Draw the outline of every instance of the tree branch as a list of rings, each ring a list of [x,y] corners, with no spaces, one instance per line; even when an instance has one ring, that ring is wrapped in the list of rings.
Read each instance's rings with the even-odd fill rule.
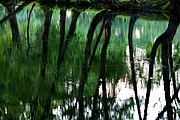
[[[28,2],[23,2],[25,3],[21,3],[23,4],[21,5],[13,12],[4,17],[1,21],[0,19],[0,25],[5,22],[9,19],[14,16],[18,13],[26,6],[30,3]]]

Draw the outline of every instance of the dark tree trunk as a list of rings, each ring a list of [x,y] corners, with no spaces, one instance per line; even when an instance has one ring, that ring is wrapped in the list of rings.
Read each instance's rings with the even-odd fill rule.
[[[167,106],[164,106],[163,110],[162,111],[158,113],[158,117],[155,119],[157,120],[161,119],[166,111],[167,111]],[[172,104],[173,100],[175,100],[178,95],[178,93],[180,90],[180,84],[177,89],[176,90],[176,91],[172,97],[171,101],[170,101]],[[175,112],[175,114],[176,114],[176,113]]]
[[[92,64],[92,62],[94,58],[98,44],[99,44],[103,31],[104,30],[105,22],[107,19],[104,18],[103,23],[100,30],[99,34],[95,43],[92,54],[90,60],[88,67],[89,66],[93,65]],[[101,84],[101,80],[99,79],[97,87],[95,93],[93,101],[93,108],[92,113],[91,120],[98,119],[96,118],[97,116],[97,112],[96,114],[97,110],[96,112],[97,108],[97,100],[99,92],[99,87]],[[88,70],[89,72],[90,68],[90,66]]]
[[[105,46],[107,47],[108,44],[107,44],[109,40],[110,36],[110,32],[109,29],[111,26],[111,23],[108,23],[110,22],[109,18],[105,17],[103,20],[103,22],[98,36],[94,46],[92,54],[90,59],[89,66],[93,65],[92,64],[92,62],[94,58],[97,47],[99,43],[104,29],[106,29],[105,31],[107,32],[104,34],[108,35],[106,37],[106,43],[107,45],[104,44],[103,50],[104,48],[106,51]],[[99,80],[96,90],[94,97],[93,106],[92,115],[91,120],[97,119],[96,116],[96,109],[97,105],[96,107],[97,102],[97,98],[99,90],[99,86],[101,85],[101,79],[100,81],[102,74],[102,68],[99,76]],[[103,27],[107,26],[106,27],[106,28]],[[100,59],[103,60],[103,58]],[[101,64],[103,62],[102,60]],[[108,116],[105,117],[108,118]],[[108,20],[109,22],[107,23]],[[110,26],[108,26],[109,24]],[[108,113],[107,111],[106,113]],[[89,72],[89,69],[88,70]]]
[[[44,12],[45,16],[44,17],[44,29],[42,37],[42,61],[40,75],[40,81],[38,81],[37,86],[37,88],[34,99],[32,100],[31,109],[31,118],[32,120],[37,119],[36,116],[37,109],[38,105],[39,93],[41,91],[41,87],[44,82],[45,78],[46,68],[47,61],[48,49],[48,37],[50,28],[52,13],[52,11],[46,10]],[[51,99],[50,100],[51,96],[51,94],[49,98],[48,98],[44,108],[42,112],[42,114],[41,119],[43,120],[45,119],[47,114],[49,110]],[[54,87],[52,83],[52,85],[51,92],[54,88],[52,87]]]
[[[144,116],[144,120],[146,120],[147,115],[147,111],[149,100],[151,85],[153,78],[153,66],[155,59],[156,53],[158,46],[162,43],[163,48],[167,50],[169,48],[165,48],[167,45],[167,43],[172,44],[172,41],[179,25],[180,19],[179,21],[179,16],[176,14],[172,14],[170,17],[170,18],[167,30],[161,35],[157,38],[153,46],[151,53],[150,60],[149,71],[149,75],[147,87],[147,90],[145,104]],[[172,107],[170,102],[171,98],[170,100],[169,90],[169,80],[166,80],[170,78],[167,76],[166,75],[167,71],[163,68],[164,84],[165,96],[167,105],[166,105],[169,112],[167,113],[169,114],[168,116],[170,120],[172,118],[171,113],[172,115]],[[165,54],[169,54],[169,51],[166,51],[166,53],[161,53],[163,54],[162,59],[163,59],[162,62],[163,65],[167,66],[167,65],[169,61],[164,60],[169,58],[165,58]],[[169,65],[168,68],[169,70]],[[177,91],[176,89],[175,92]],[[163,43],[164,42],[166,43]],[[168,102],[170,103],[167,103]]]
[[[106,63],[106,58],[107,50],[109,43],[111,34],[111,30],[112,20],[113,19],[109,18],[105,21],[105,26],[104,30],[105,36],[104,42],[102,48],[101,54],[100,67],[100,79],[102,80],[102,84],[103,98],[103,104],[104,112],[105,120],[109,120],[109,116],[107,103],[107,99],[106,84],[106,75],[105,77],[106,71],[105,67]]]
[[[175,15],[171,15],[170,18],[169,24],[167,30],[167,32],[164,39],[165,41],[162,42],[162,58],[163,74],[164,87],[166,103],[167,111],[167,115],[169,120],[172,119],[173,119],[173,114],[171,102],[170,89],[170,75],[169,77],[170,73],[170,68],[172,69],[173,69],[172,66],[173,68],[172,64],[172,60],[170,59],[168,58],[170,58],[169,53],[171,53],[171,50],[170,50],[172,43],[174,37],[180,22],[179,17],[175,17],[178,15],[174,14]],[[174,78],[173,80],[174,88],[175,95],[176,93],[176,87],[174,82],[176,82]],[[170,64],[170,67],[169,66]],[[173,73],[172,74],[173,76]]]
[[[44,29],[42,37],[42,63],[41,72],[42,80],[45,80],[46,68],[47,61],[48,51],[48,39],[50,28],[52,15],[52,11],[50,10],[45,10],[44,26]],[[54,84],[53,82],[51,89],[49,90],[51,90],[49,94],[49,97],[48,97],[44,108],[42,113],[41,120],[43,120],[48,117],[48,116],[50,112],[51,96],[54,90],[55,85]]]
[[[10,13],[2,19],[0,21],[0,25],[9,19],[15,16],[16,16],[16,14],[20,12],[23,8],[29,4],[28,2],[25,2],[21,5],[15,10]],[[13,5],[15,6],[14,3],[11,3],[11,5],[7,4],[3,4],[3,6],[7,7]]]
[[[63,55],[63,49],[65,41],[65,30],[66,16],[66,10],[61,10],[60,13],[60,38],[59,47],[58,58],[57,65],[61,65],[59,64],[61,63],[64,56]]]
[[[93,97],[93,104],[92,115],[90,119],[93,120],[99,119],[97,117],[97,105],[99,93],[99,88],[101,84],[101,81],[99,80],[96,88],[95,93]]]
[[[163,70],[162,68],[163,72],[162,70],[163,74],[164,88],[165,93],[165,97],[167,109],[168,120],[173,120],[173,114],[171,102],[170,89],[170,80],[169,73],[170,75],[169,70],[169,64],[168,60],[169,56],[168,51],[169,53],[169,47],[167,39],[166,41],[163,41],[162,44],[162,64],[163,68],[162,66]]]
[[[83,61],[87,61],[89,57],[91,49],[92,38],[93,38],[94,33],[95,29],[104,16],[106,12],[107,11],[103,11],[99,13],[98,13],[93,19],[90,25],[87,36],[86,41],[85,55],[84,58],[85,60]]]
[[[144,116],[143,120],[146,120],[147,118],[147,113],[149,101],[150,93],[151,89],[151,85],[153,78],[153,67],[155,60],[156,53],[158,48],[162,41],[162,39],[158,38],[157,39],[155,42],[151,51],[150,59],[149,70],[149,74],[148,78],[147,89],[145,103]]]
[[[52,11],[46,10],[45,11],[44,25],[44,29],[42,37],[42,65],[41,72],[42,78],[45,78],[46,65],[47,61],[48,49],[48,39],[50,27],[52,14]]]
[[[105,22],[107,19],[105,18],[104,17],[103,22],[101,28],[95,43],[91,56],[90,61],[88,66],[91,66],[96,52],[98,44],[99,44],[103,31],[104,30]],[[90,67],[88,70],[89,72]]]
[[[176,84],[177,84],[176,81],[174,67],[173,54],[172,50],[173,52],[172,41],[168,41],[169,47],[169,62],[170,66],[171,78],[172,79],[174,92],[178,91],[175,89],[177,89]],[[176,95],[176,99],[179,103],[180,102],[179,99],[178,95],[177,97]]]
[[[170,9],[172,13],[176,12],[177,14],[180,9],[180,0],[170,0]]]
[[[74,35],[76,27],[77,20],[80,14],[81,13],[75,10],[73,10],[73,13],[71,23],[69,29],[69,31],[66,38],[66,42],[69,42],[69,39]]]
[[[34,8],[36,4],[33,4],[31,8],[29,13],[28,18],[27,31],[27,39],[28,49],[30,47],[29,34],[29,29],[31,16],[33,9]]]
[[[57,75],[55,75],[55,80],[58,80],[60,75],[59,72],[61,63],[63,62],[66,49],[67,49],[68,45],[70,42],[72,36],[74,35],[76,27],[77,20],[80,14],[80,12],[77,12],[75,9],[73,12],[71,23],[69,29],[69,31],[66,37],[65,36],[66,16],[66,9],[65,11],[64,9],[60,11],[60,38],[59,47],[58,54],[57,69]],[[74,112],[77,105],[77,102],[76,104],[73,108],[73,111],[71,111],[70,116],[69,120],[70,119],[72,119],[74,113],[75,115],[75,112]]]
[[[60,64],[63,60],[65,52],[65,51],[67,48],[72,36],[74,35],[76,27],[77,20],[80,14],[81,13],[74,10],[72,17],[71,23],[69,29],[69,31],[66,38],[65,37],[65,28],[66,16],[66,12],[65,10],[61,10],[60,17],[61,15],[60,20],[60,41],[59,46],[58,61],[58,65],[60,65]]]
[[[11,27],[12,37],[12,41],[16,44],[18,45],[20,41],[20,34],[17,20],[16,15],[13,15],[13,16],[9,18],[9,22]],[[8,14],[12,14],[15,10],[15,4],[11,3],[13,4],[9,5],[6,7],[7,9]]]
[[[95,29],[100,21],[101,21],[104,16],[106,12],[107,11],[103,11],[101,12],[97,14],[96,14],[91,23],[89,28],[86,40],[86,44],[84,56],[82,68],[82,77],[79,84],[80,84],[79,87],[78,93],[79,105],[79,116],[78,116],[79,118],[77,119],[83,120],[84,118],[84,110],[83,99],[84,87],[87,80],[88,70],[88,65],[89,57],[91,53],[91,46],[92,40],[94,33]]]
[[[136,78],[135,67],[134,60],[133,51],[133,47],[132,38],[133,28],[136,21],[138,17],[132,16],[131,17],[129,26],[128,39],[129,47],[130,57],[131,71],[131,73],[133,85],[135,96],[135,98],[137,106],[139,118],[139,120],[142,120],[140,108],[139,97],[138,99],[137,84]]]

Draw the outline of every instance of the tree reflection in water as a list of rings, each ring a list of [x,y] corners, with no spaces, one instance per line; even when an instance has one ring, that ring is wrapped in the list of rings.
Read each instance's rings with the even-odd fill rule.
[[[72,10],[71,20],[66,14],[68,10],[64,9],[58,10],[58,15],[61,20],[54,20],[58,23],[53,23],[55,11],[48,9],[44,9],[44,24],[42,28],[37,29],[37,36],[31,33],[35,28],[31,28],[34,24],[29,23],[37,19],[32,17],[30,22],[30,14],[28,18],[28,27],[23,29],[27,29],[27,40],[20,31],[22,22],[18,24],[18,20],[15,15],[21,8],[9,10],[7,17],[4,17],[0,22],[1,26],[6,24],[5,21],[9,19],[12,38],[12,42],[18,43],[21,37],[22,45],[16,49],[12,47],[11,54],[6,51],[8,47],[2,47],[1,52],[0,66],[5,67],[1,71],[2,82],[0,84],[4,89],[0,102],[1,106],[0,111],[0,117],[4,119],[13,119],[21,117],[25,119],[81,119],[79,120],[88,119],[139,119],[149,119],[148,112],[151,112],[153,102],[151,97],[154,93],[153,83],[156,78],[156,71],[153,69],[156,65],[162,70],[162,75],[165,103],[161,103],[157,100],[156,104],[166,105],[164,107],[154,118],[159,119],[165,117],[164,113],[167,112],[167,119],[179,119],[178,113],[179,107],[174,104],[179,102],[178,96],[179,90],[178,77],[177,73],[179,68],[177,62],[179,58],[174,58],[175,53],[173,40],[179,25],[179,15],[175,14],[170,15],[169,23],[166,31],[157,38],[153,44],[150,55],[149,61],[142,59],[143,65],[147,67],[147,71],[141,70],[141,64],[137,60],[137,50],[141,51],[145,54],[145,50],[140,48],[134,47],[135,41],[133,36],[134,34],[133,30],[140,19],[141,14],[132,13],[130,20],[122,18],[119,21],[119,13],[106,10],[100,12],[94,15],[89,14],[87,18],[82,14],[76,10]],[[158,49],[161,49],[161,57],[162,67],[155,61]],[[81,29],[81,24],[85,24],[87,30],[87,35],[81,34],[77,31]],[[37,6],[33,5],[34,9],[31,9],[32,14],[42,14],[37,12]],[[144,92],[146,87],[140,90],[139,84],[141,81],[147,88],[147,93]],[[117,43],[118,36],[125,41],[121,40],[121,44]],[[120,26],[125,26],[123,29],[117,26],[117,21]],[[138,39],[142,40],[140,31]],[[31,47],[35,42],[37,47]],[[38,40],[38,35],[43,38]],[[122,73],[125,68],[127,72]],[[25,48],[28,42],[28,49]],[[78,22],[83,19],[83,23]],[[148,75],[144,73],[149,71]],[[82,29],[81,33],[85,33]],[[69,29],[66,29],[69,24]],[[24,3],[23,6],[28,5]],[[158,89],[162,88],[160,85]],[[171,88],[173,86],[173,93]],[[129,28],[127,27],[129,22]],[[173,84],[171,87],[171,81]],[[26,53],[27,49],[28,55]],[[145,76],[143,80],[143,75]]]

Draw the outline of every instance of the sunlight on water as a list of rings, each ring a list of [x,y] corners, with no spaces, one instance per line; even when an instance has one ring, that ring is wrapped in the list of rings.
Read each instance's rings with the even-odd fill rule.
[[[135,31],[135,35],[137,39],[140,39],[140,30],[136,28]]]

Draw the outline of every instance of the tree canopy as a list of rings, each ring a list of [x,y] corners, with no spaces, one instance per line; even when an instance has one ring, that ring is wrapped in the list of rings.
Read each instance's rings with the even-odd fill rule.
[[[9,0],[8,2],[4,0],[0,2],[0,3],[4,5],[8,4],[12,4],[12,3],[17,5],[20,3],[24,2],[28,3],[35,2],[41,5],[47,6],[53,8],[53,7],[57,7],[61,8],[63,7],[70,8],[75,7],[81,9],[93,8],[94,9],[104,9],[104,8],[116,10],[123,10],[144,11],[171,11],[169,10],[175,11],[179,11],[180,9],[180,1],[178,0],[140,0],[136,1],[138,0]]]

